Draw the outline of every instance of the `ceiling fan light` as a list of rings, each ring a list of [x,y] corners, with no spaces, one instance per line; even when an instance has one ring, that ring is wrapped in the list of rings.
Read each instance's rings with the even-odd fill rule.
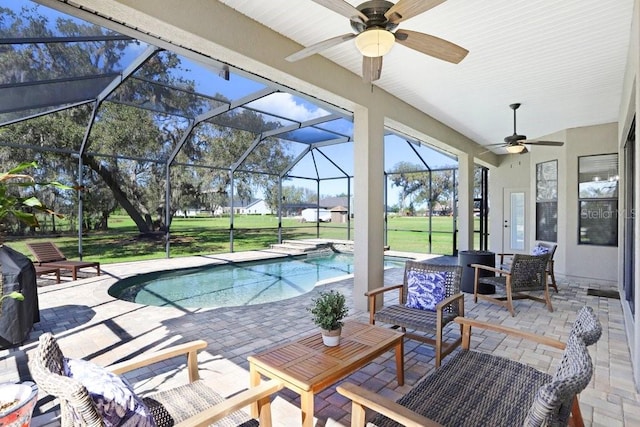
[[[510,145],[506,146],[506,150],[510,153],[513,154],[517,154],[522,152],[525,148],[525,146],[520,144],[513,144],[515,145]]]
[[[395,36],[389,31],[378,28],[373,28],[364,31],[356,36],[355,43],[362,55],[369,57],[378,57],[383,56],[391,50],[395,41]]]

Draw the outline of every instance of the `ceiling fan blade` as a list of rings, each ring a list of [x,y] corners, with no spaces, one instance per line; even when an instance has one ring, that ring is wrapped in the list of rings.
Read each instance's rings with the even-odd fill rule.
[[[349,3],[343,0],[313,0],[314,2],[323,6],[347,18],[352,19],[355,17],[361,20],[366,23],[368,21],[368,17]]]
[[[418,15],[442,3],[447,0],[400,0],[385,13],[385,17],[392,23],[398,23],[417,15]]]
[[[301,50],[285,58],[289,62],[294,62],[305,58],[313,55],[331,47],[338,45],[344,42],[352,39],[356,37],[356,34],[349,33],[338,36],[316,43]]]
[[[382,67],[383,57],[371,57],[363,56],[362,70],[363,74],[363,80],[368,83],[372,82],[379,79],[381,75]]]
[[[518,154],[522,155],[520,154],[525,154],[529,152],[528,148],[525,146],[523,150],[518,153]]]
[[[483,155],[487,153],[494,152],[493,150],[489,149],[482,151],[478,153],[479,156]],[[485,147],[487,147],[486,145]]]
[[[557,141],[551,141],[533,140],[529,140],[527,141],[523,141],[524,144],[536,145],[545,146],[563,146],[564,144],[563,142]]]
[[[455,44],[437,37],[415,31],[405,30],[398,30],[395,34],[397,42],[405,46],[430,56],[449,62],[456,64],[463,60],[468,53],[467,50]]]

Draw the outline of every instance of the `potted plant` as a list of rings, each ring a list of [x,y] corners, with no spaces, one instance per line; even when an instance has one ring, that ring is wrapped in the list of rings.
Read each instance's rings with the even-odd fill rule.
[[[323,343],[328,346],[338,346],[340,339],[340,335],[344,317],[348,314],[348,310],[345,297],[342,293],[334,290],[326,292],[320,292],[319,296],[312,300],[313,305],[309,310],[313,316],[314,323],[319,326],[322,330]]]

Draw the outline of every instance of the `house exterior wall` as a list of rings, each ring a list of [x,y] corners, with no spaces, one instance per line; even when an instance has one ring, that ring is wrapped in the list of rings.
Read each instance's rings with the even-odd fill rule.
[[[571,129],[567,131],[567,147],[565,169],[567,173],[565,184],[560,183],[558,187],[567,189],[563,200],[566,200],[566,215],[559,218],[559,231],[562,230],[564,236],[565,274],[569,276],[583,277],[600,280],[613,281],[618,281],[618,248],[611,246],[578,245],[578,224],[579,219],[578,200],[578,157],[588,155],[618,153],[617,146],[618,132],[617,123]],[[588,258],[589,262],[585,262]]]
[[[510,252],[503,245],[505,228],[504,227],[504,214],[505,210],[504,201],[505,192],[509,189],[528,189],[530,170],[529,154],[522,155],[505,155],[499,167],[490,170],[489,175],[489,228],[490,232],[489,245],[488,249],[496,253]],[[529,199],[525,205],[527,208],[531,205],[530,190],[527,194]],[[526,224],[527,228],[530,228],[530,224]]]
[[[558,160],[558,248],[554,257],[556,274],[560,276],[582,277],[598,280],[617,281],[618,277],[617,263],[618,255],[618,247],[612,247],[578,244],[578,222],[579,218],[578,199],[578,157],[595,154],[607,154],[617,152],[617,123],[570,129],[546,136],[540,139],[564,141],[564,147],[531,147],[529,153],[522,155],[506,155],[499,167],[490,171],[490,210],[498,215],[490,215],[491,223],[490,250],[498,253],[507,251],[503,246],[504,219],[502,213],[505,207],[503,201],[505,192],[512,188],[527,189],[525,253],[533,246],[536,236],[536,215],[535,208],[536,186],[536,163],[552,160]],[[590,263],[585,263],[584,259],[589,259]]]
[[[626,300],[622,291],[622,272],[624,265],[624,236],[620,227],[620,242],[618,254],[619,288],[621,292],[621,303],[624,316],[626,333],[629,344],[633,369],[634,382],[637,390],[640,390],[640,261],[640,257],[637,256],[640,249],[640,204],[640,197],[636,197],[634,208],[634,213],[626,213],[634,216],[635,235],[633,237],[636,252],[634,262],[635,271],[634,278],[635,285],[634,299],[635,313]],[[640,75],[640,0],[635,0],[634,6],[628,60],[623,83],[620,111],[618,123],[619,131],[618,147],[622,159],[624,158],[622,150],[633,119],[640,110],[640,95],[638,91],[638,79]],[[640,149],[638,149],[638,137],[639,129],[636,123],[635,139],[636,143],[636,149],[634,163],[636,172],[635,179],[636,192],[640,185],[638,173],[640,172]],[[624,198],[621,196],[621,206],[624,206]],[[621,168],[621,177],[626,172]],[[627,184],[623,180],[623,185]]]

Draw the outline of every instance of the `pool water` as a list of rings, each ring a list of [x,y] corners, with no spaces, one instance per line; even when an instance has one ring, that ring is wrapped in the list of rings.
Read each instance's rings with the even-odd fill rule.
[[[311,291],[317,282],[353,273],[353,255],[346,253],[331,253],[330,255],[301,257],[208,266],[178,270],[157,272],[134,276],[117,282],[109,290],[109,294],[120,299],[146,305],[186,308],[240,306],[267,303],[295,297]],[[385,257],[385,267],[403,267],[406,260],[402,258]]]

